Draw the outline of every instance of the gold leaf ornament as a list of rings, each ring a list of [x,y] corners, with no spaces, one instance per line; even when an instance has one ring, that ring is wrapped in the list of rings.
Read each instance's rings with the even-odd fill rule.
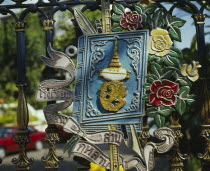
[[[202,66],[198,63],[200,62],[194,61],[193,60],[192,64],[184,64],[180,67],[181,73],[183,76],[187,76],[191,81],[195,82],[199,77],[198,68],[199,68]]]
[[[126,104],[126,101],[124,97],[126,96],[128,92],[124,91],[126,90],[126,86],[124,86],[122,82],[118,81],[112,81],[108,82],[105,82],[100,89],[100,100],[101,104],[105,110],[112,111],[117,111],[121,108]]]
[[[151,54],[155,54],[153,55],[159,56],[161,57],[166,55],[169,51],[169,50],[173,43],[169,35],[168,31],[163,29],[158,28],[156,29],[151,31],[150,41],[150,45],[149,52]]]
[[[114,53],[111,60],[108,68],[100,69],[99,72],[100,72],[100,76],[104,78],[106,80],[108,80],[108,82],[105,82],[100,89],[100,102],[103,108],[108,111],[118,111],[126,104],[126,100],[124,97],[129,93],[125,91],[127,87],[125,86],[124,85],[122,81],[130,77],[130,71],[127,70],[123,68],[120,67],[123,65],[121,65],[118,53],[118,45],[117,38],[114,42]]]

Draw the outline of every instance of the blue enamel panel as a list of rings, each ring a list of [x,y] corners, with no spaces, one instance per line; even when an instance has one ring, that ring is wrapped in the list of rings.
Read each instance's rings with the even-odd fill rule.
[[[75,95],[73,115],[76,120],[83,126],[88,129],[88,125],[92,126],[114,124],[141,124],[141,120],[144,113],[144,103],[142,99],[143,93],[143,85],[145,80],[147,59],[146,61],[147,53],[148,31],[142,30],[143,31],[124,32],[105,34],[82,36],[79,40],[79,48],[77,70]],[[126,105],[116,112],[111,112],[104,109],[101,105],[99,99],[100,87],[108,81],[99,76],[99,69],[107,68],[110,62],[114,52],[114,41],[117,37],[118,43],[118,53],[122,68],[131,71],[130,78],[122,81],[128,93],[124,98],[126,99]]]

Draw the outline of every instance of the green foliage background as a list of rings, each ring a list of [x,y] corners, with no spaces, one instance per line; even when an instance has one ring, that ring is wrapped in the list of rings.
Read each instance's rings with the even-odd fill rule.
[[[1,24],[0,25],[0,33],[1,37],[0,42],[0,67],[2,72],[0,72],[0,98],[4,100],[4,103],[11,103],[16,101],[18,94],[16,84],[17,71],[16,66],[16,59],[17,61],[16,52],[16,36],[13,25],[14,21],[13,19],[9,19]],[[35,103],[34,99],[35,92],[38,86],[39,81],[42,75],[42,72],[45,66],[38,56],[45,53],[44,48],[44,33],[40,27],[39,18],[35,15],[29,14],[26,18],[27,26],[25,31],[26,43],[26,76],[28,84],[26,93],[28,102],[31,104]]]
[[[40,103],[35,100],[35,95],[40,81],[45,80],[49,71],[47,71],[46,66],[43,62],[39,56],[41,55],[45,55],[45,34],[42,27],[39,16],[34,14],[29,13],[25,19],[26,23],[27,23],[25,31],[26,53],[26,76],[28,85],[26,89],[26,94],[27,102],[32,105],[36,109],[43,109],[46,105],[46,103]],[[17,103],[18,94],[18,90],[16,86],[17,76],[17,67],[16,63],[17,58],[16,53],[16,35],[15,30],[13,26],[14,21],[11,17],[3,19],[0,25],[0,66],[1,70],[0,75],[0,101],[6,104]],[[62,34],[54,38],[54,49],[60,51],[65,52],[66,46],[73,45],[77,47],[77,36],[83,35],[77,28],[75,29],[71,20],[74,16],[69,12],[63,12],[58,14],[56,24],[59,27],[55,29],[62,33]],[[16,108],[12,108],[6,109],[0,108],[0,124],[11,123],[16,124]],[[86,10],[85,14],[90,20],[93,25],[96,19],[101,19],[101,13],[99,10],[95,11]],[[64,79],[65,72],[59,70],[53,69],[53,74],[56,79]],[[75,82],[69,86],[72,90],[74,88]],[[31,121],[38,119],[30,116]],[[73,60],[76,66],[76,57]],[[64,113],[69,114],[65,110]]]

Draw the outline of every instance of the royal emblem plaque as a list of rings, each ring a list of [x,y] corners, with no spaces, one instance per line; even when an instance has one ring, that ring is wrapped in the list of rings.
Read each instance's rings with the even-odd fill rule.
[[[79,37],[79,49],[77,65],[76,82],[73,116],[79,122],[82,127],[88,131],[93,131],[107,129],[107,125],[112,124],[140,124],[142,116],[144,115],[144,103],[142,99],[143,93],[143,86],[145,82],[145,78],[147,63],[146,58],[147,54],[148,30],[142,30],[143,31],[124,32],[105,34],[90,35]]]

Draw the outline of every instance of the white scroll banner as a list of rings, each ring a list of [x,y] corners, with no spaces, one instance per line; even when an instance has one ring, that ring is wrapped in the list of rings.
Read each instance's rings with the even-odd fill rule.
[[[121,164],[122,164],[124,169],[128,169],[135,168],[139,171],[148,171],[153,169],[154,167],[154,154],[155,150],[159,153],[164,153],[170,150],[174,144],[175,135],[174,134],[172,130],[166,127],[165,127],[157,129],[154,133],[155,137],[156,137],[161,140],[163,140],[164,141],[160,143],[156,143],[148,142],[145,146],[143,150],[144,152],[144,161],[139,157],[133,157],[127,161],[122,161]],[[73,150],[73,155],[79,156],[84,158],[91,162],[95,163],[105,168],[105,169],[109,169],[108,160],[110,160],[103,152],[99,150],[97,146],[89,142],[83,141],[79,141],[76,145]]]
[[[95,144],[115,144],[119,146],[123,138],[123,134],[121,131],[113,130],[102,131],[94,133],[85,133],[81,128],[75,119],[71,117],[65,115],[59,114],[54,114],[46,113],[47,123],[50,124],[54,124],[63,126],[64,131],[67,132],[75,134],[80,136],[87,140],[89,142]]]
[[[110,158],[100,150],[97,146],[86,141],[79,141],[75,146],[73,150],[72,151],[71,155],[76,156],[82,157],[91,162],[101,166],[102,167],[106,169],[110,169]],[[138,171],[146,171],[146,169],[143,163],[140,158],[134,157],[130,159],[131,160],[121,162],[120,164],[123,165],[123,168],[126,169],[136,168],[137,170]]]
[[[104,168],[109,169],[110,169],[110,158],[105,154],[96,146],[95,145],[90,143],[91,142],[83,141],[79,141],[75,146],[71,154],[74,156],[78,156],[86,159],[91,162],[99,165]]]
[[[44,110],[45,116],[48,112],[56,114],[59,111],[64,109],[70,106],[73,100],[73,94],[74,94],[72,90],[65,88],[67,86],[71,83],[72,83],[75,78],[75,67],[73,62],[70,57],[63,53],[52,49],[50,43],[47,49],[47,50],[50,57],[41,56],[42,59],[47,66],[54,68],[58,68],[67,71],[70,75],[67,79],[63,80],[51,79],[43,81],[40,84],[36,94],[36,100],[40,102],[46,102],[59,100],[63,100],[66,102],[55,104],[49,105],[44,108]]]

